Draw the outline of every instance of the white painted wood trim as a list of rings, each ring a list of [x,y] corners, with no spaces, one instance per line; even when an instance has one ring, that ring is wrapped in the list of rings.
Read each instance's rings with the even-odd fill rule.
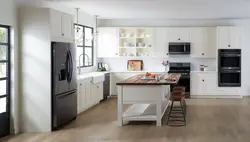
[[[118,86],[118,96],[117,103],[118,107],[117,105],[118,110],[118,114],[117,112],[118,118],[118,126],[122,126],[123,124],[123,86]]]
[[[216,98],[220,99],[221,97],[221,99],[226,98],[233,98],[231,99],[238,98],[239,99],[243,97],[239,95],[191,95],[191,98],[194,99],[201,99],[199,98],[204,99],[218,99]]]

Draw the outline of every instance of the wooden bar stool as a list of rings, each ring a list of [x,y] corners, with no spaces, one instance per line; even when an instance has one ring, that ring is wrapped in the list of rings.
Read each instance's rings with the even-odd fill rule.
[[[173,88],[173,91],[178,91],[182,92],[184,99],[182,100],[184,107],[185,113],[186,115],[186,107],[187,107],[185,99],[186,95],[185,96],[186,88],[183,86],[177,86]]]
[[[183,96],[183,92],[179,91],[173,91],[171,94],[170,100],[172,101],[170,108],[170,111],[168,115],[167,126],[169,123],[169,121],[179,121],[185,123],[182,125],[169,125],[172,126],[185,126],[186,124],[186,116],[183,103],[183,100],[185,100],[185,97]],[[175,102],[180,102],[180,107],[175,107],[175,108],[173,107],[174,103]],[[177,115],[172,115],[174,114],[179,114]],[[174,118],[176,119],[171,119]]]

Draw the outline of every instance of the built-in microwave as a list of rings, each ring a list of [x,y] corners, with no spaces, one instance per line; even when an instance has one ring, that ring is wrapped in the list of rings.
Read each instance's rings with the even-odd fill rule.
[[[169,54],[172,55],[188,54],[190,54],[190,50],[191,44],[187,42],[170,42],[169,45]]]

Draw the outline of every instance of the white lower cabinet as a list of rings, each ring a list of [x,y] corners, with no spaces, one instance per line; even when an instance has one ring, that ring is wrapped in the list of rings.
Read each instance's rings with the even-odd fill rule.
[[[103,98],[103,82],[100,83],[96,84],[94,84],[92,85],[91,90],[91,95],[92,93],[91,97],[91,101],[93,104],[94,105],[99,103]]]
[[[191,97],[194,96],[222,96],[220,97],[226,96],[240,96],[241,94],[241,87],[218,87],[218,76],[217,72],[192,72],[191,75]]]
[[[217,73],[215,72],[208,73],[204,72],[205,73],[191,73],[191,95],[216,95],[217,93]]]
[[[238,95],[236,96],[241,95],[241,88],[239,87],[218,87],[218,94],[223,95],[231,96]]]
[[[90,108],[95,105],[99,103],[103,98],[103,82],[98,83],[96,84],[92,84],[92,78],[86,78],[82,80],[78,80],[78,94],[77,103],[78,114],[79,114]]]

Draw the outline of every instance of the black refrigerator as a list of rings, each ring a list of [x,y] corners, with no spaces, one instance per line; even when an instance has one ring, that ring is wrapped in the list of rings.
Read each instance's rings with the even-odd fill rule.
[[[71,43],[53,42],[51,43],[52,49],[52,130],[56,130],[57,129],[61,126],[70,121],[75,119],[77,115],[77,89],[76,68],[75,60],[76,52],[75,45]]]

